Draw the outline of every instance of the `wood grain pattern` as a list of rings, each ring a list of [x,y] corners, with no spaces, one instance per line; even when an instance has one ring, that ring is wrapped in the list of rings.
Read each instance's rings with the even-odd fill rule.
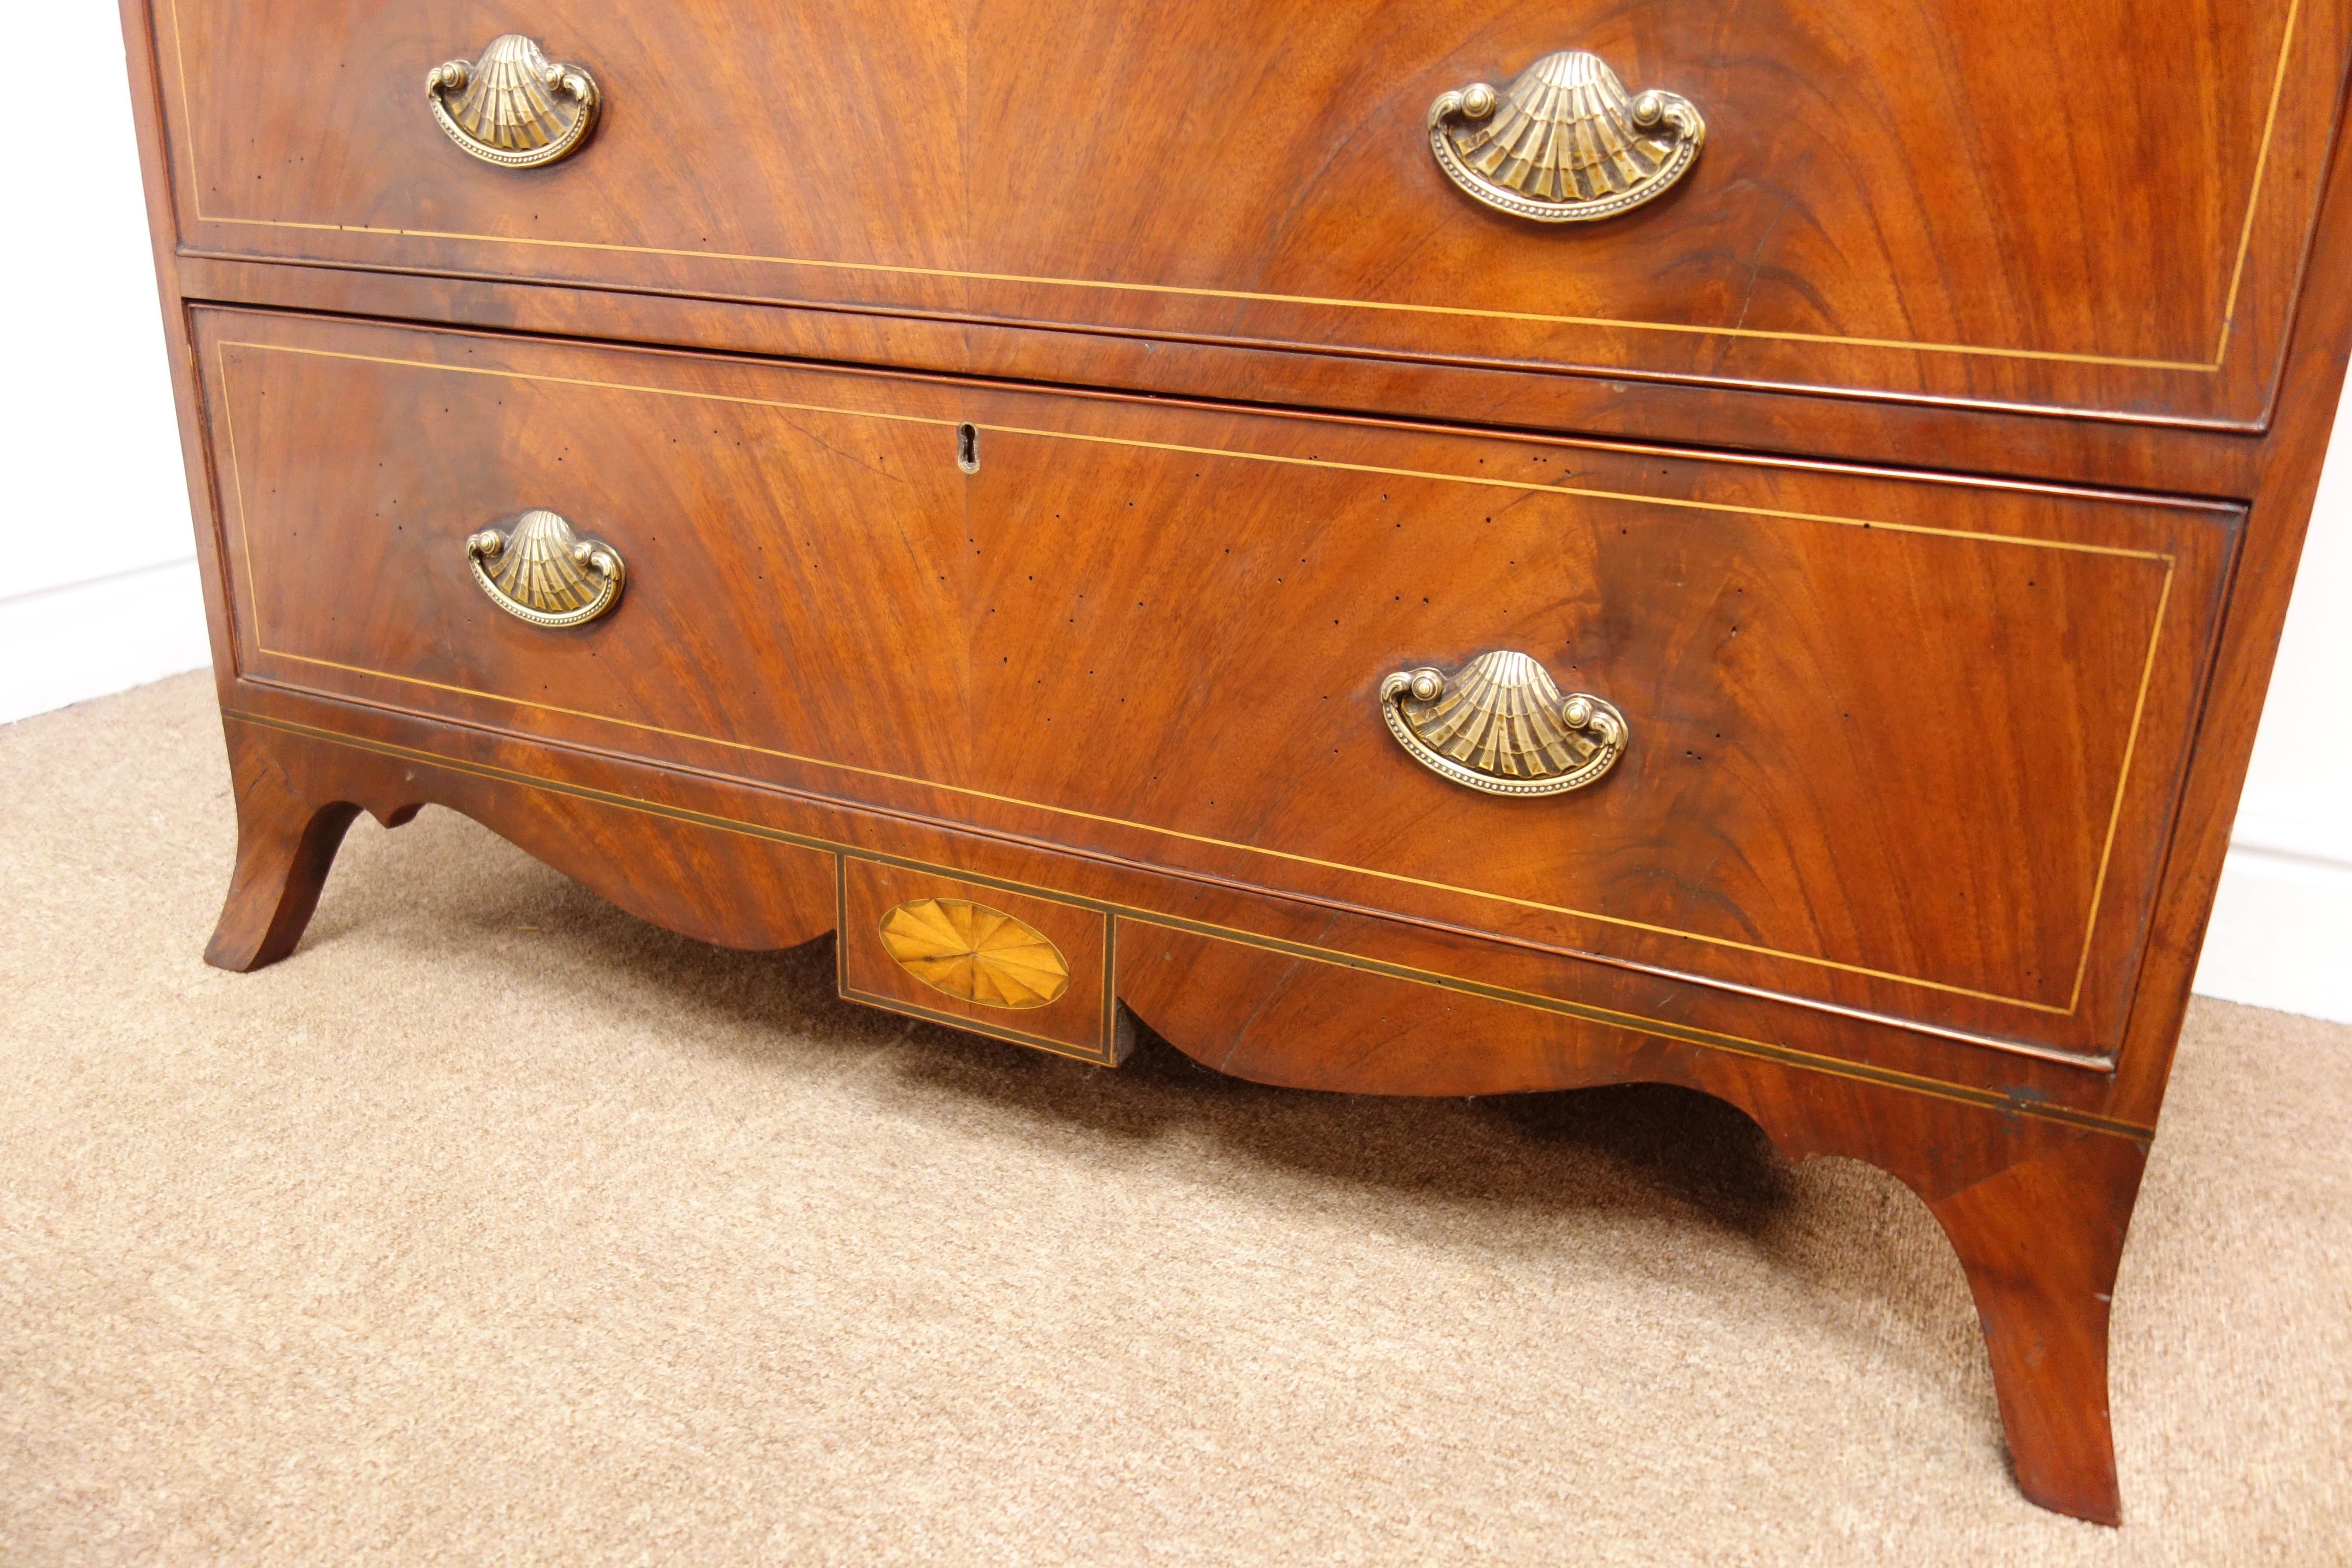
[[[226,904],[205,956],[215,966],[240,973],[266,966],[290,955],[310,921],[341,840],[360,811],[356,805],[334,800],[317,804],[290,783],[265,748],[247,743],[232,755],[232,775],[237,801],[238,848]]]
[[[1065,841],[1723,982],[2089,1056],[2110,1047],[2236,520],[2226,509],[1712,462],[1682,455],[1468,438],[626,354],[206,314],[200,335],[226,467],[247,668],[281,680],[826,789],[960,823],[1030,824]],[[1606,785],[1552,803],[1480,797],[1418,769],[1385,733],[1374,693],[1387,672],[1497,647],[1524,650],[1626,710],[1634,744]],[[562,636],[502,616],[474,588],[459,541],[530,506],[557,509],[631,563],[631,587],[614,614]],[[958,470],[953,428],[980,425],[980,472]]]
[[[2340,124],[2311,271],[2332,283],[2314,289],[2297,321],[2294,348],[2280,390],[2280,418],[2263,447],[2257,477],[2250,488],[2247,534],[2231,587],[2231,602],[2204,703],[2206,717],[2191,760],[2165,879],[2149,918],[2149,941],[2119,1075],[2118,1095],[2152,1118],[2161,1103],[2255,737],[2352,353],[2352,120]]]
[[[1198,874],[1172,875],[1035,838],[859,807],[820,791],[723,776],[302,691],[266,679],[240,678],[232,695],[231,722],[324,744],[290,748],[302,758],[363,753],[352,766],[380,770],[388,759],[413,801],[415,779],[435,780],[433,800],[478,817],[590,883],[616,872],[588,862],[602,854],[628,875],[626,847],[600,837],[540,833],[531,823],[557,807],[541,804],[510,823],[505,802],[551,795],[747,839],[898,864],[1023,896],[1045,896],[1129,919],[1256,943],[1276,951],[1456,986],[1526,1006],[1815,1071],[1851,1074],[1990,1108],[2145,1133],[2146,1123],[2113,1115],[2117,1076],[2057,1061],[2012,1056],[1910,1027],[1654,976],[1528,945],[1438,928],[1295,894],[1280,896]],[[1461,1054],[1452,1092],[1497,1094],[1581,1083],[1573,1060],[1539,1051]],[[759,900],[732,923],[716,908],[710,941],[745,948],[763,945]],[[1409,1080],[1385,1072],[1363,1083],[1369,1092],[1414,1092]],[[325,798],[324,786],[303,786],[303,798]]]
[[[595,140],[562,165],[527,173],[472,165],[434,127],[415,84],[426,65],[478,48],[500,24],[454,0],[392,8],[343,0],[155,0],[173,117],[184,239],[205,252],[331,260],[1457,361],[1507,361],[1688,380],[1835,389],[2250,425],[2263,418],[2280,359],[2346,55],[2347,0],[2174,0],[2091,8],[1911,0],[1857,12],[1787,0],[1721,13],[1656,0],[1580,19],[1537,1],[1187,5],[1138,27],[1120,9],[1049,2],[770,8],[738,0],[622,19],[603,6],[547,0],[529,22],[556,56],[590,65],[608,95]],[[1563,234],[1481,209],[1448,184],[1422,140],[1423,115],[1436,94],[1570,47],[1600,51],[1632,82],[1666,85],[1701,103],[1712,127],[1707,153],[1666,200]]]
[[[2263,441],[2242,432],[2050,417],[1981,408],[1958,420],[1945,407],[1549,374],[1528,369],[1409,364],[1383,359],[950,321],[594,289],[183,257],[175,270],[189,297],[298,310],[950,374],[1026,384],[1118,390],[1238,405],[1691,446],[1972,476],[1993,475],[2126,489],[2224,497],[2250,496],[2262,470]]]
[[[1832,1152],[1869,1160],[1898,1174],[1929,1204],[1959,1250],[1985,1324],[2004,1424],[2021,1488],[2043,1505],[2111,1523],[2119,1518],[2105,1397],[2107,1304],[2147,1145],[2144,1133],[2068,1123],[2026,1102],[2005,1109],[1924,1094],[1853,1075],[1780,1064],[1254,944],[1238,927],[1214,937],[1142,911],[1187,898],[1172,879],[1031,858],[1007,868],[1087,881],[1093,891],[1129,900],[1117,952],[1115,994],[1179,1047],[1221,1071],[1295,1087],[1434,1094],[1475,1091],[1502,1061],[1545,1059],[1560,1086],[1641,1080],[1685,1084],[1727,1100],[1752,1115],[1791,1159]],[[241,773],[267,774],[273,790],[240,794],[240,810],[263,825],[297,814],[348,819],[362,807],[396,821],[427,800],[463,808],[561,868],[592,879],[662,853],[678,820],[621,797],[599,802],[512,777],[493,783],[480,773],[233,718],[229,732]],[[795,825],[844,834],[848,864],[874,867],[881,880],[842,929],[845,991],[875,905],[899,891],[971,893],[1038,914],[1059,907],[1061,936],[1076,936],[1086,910],[1024,895],[996,880],[971,881],[855,856],[855,839],[875,836],[907,847],[905,830],[853,813],[824,820],[798,815]],[[761,901],[735,887],[722,908],[733,945],[794,931],[762,924]],[[750,819],[763,813],[736,791],[719,790],[745,817],[713,868],[775,845]],[[990,859],[986,845],[952,833],[922,837],[912,847],[961,858]],[[1259,898],[1228,917],[1278,924],[1279,907]],[[709,824],[695,830],[705,846],[730,831]],[[608,765],[586,761],[591,774],[616,784]],[[1238,994],[1260,999],[1244,1012],[1230,1005]],[[555,773],[583,765],[541,757]]]
[[[1267,1081],[1360,1092],[1473,1094],[1656,1079],[1738,1104],[1790,1155],[1852,1154],[1900,1174],[1945,1224],[1978,1299],[2020,1487],[2042,1505],[2111,1523],[2120,1517],[2105,1394],[2107,1306],[2352,344],[2352,183],[2342,110],[2349,0],[2001,6],[1905,0],[1859,12],[1786,0],[1722,11],[1644,0],[1580,22],[1534,4],[1202,7],[1133,19],[1076,5],[597,7],[554,0],[526,18],[446,1],[122,0],[133,100],[240,816],[239,857],[211,959],[248,968],[292,952],[348,821],[454,806],[645,918],[718,943],[788,947],[836,926],[845,863],[1099,924],[1113,1057],[1126,1003],[1203,1063]],[[1685,189],[1562,246],[1467,204],[1428,163],[1417,130],[1429,96],[1569,46],[1700,100],[1716,134]],[[1562,831],[1415,772],[1349,682],[1517,645],[1627,708],[1636,750]],[[522,177],[467,164],[422,109],[421,69],[517,26],[600,72],[612,116],[577,160]],[[633,583],[610,622],[546,638],[479,598],[457,542],[526,505],[555,505],[624,548]],[[197,300],[551,334],[571,343],[189,307]],[[593,346],[656,343],[940,373],[887,375]],[[1371,309],[1316,300],[1602,316],[1631,326]],[[953,465],[959,422],[982,426],[979,473]]]
[[[218,967],[249,971],[290,955],[315,907],[341,837],[362,808],[391,827],[405,824],[425,804],[449,804],[490,820],[504,837],[624,910],[666,928],[720,946],[764,952],[800,945],[835,929],[835,856],[807,845],[747,837],[673,816],[620,816],[558,792],[537,792],[523,798],[524,810],[498,810],[485,798],[452,793],[428,772],[290,741],[283,734],[232,722],[228,730],[241,846],[227,905],[205,958]]]

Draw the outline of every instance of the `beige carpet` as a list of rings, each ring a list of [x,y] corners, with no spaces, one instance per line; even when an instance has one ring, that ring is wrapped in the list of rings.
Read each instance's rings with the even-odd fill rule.
[[[264,974],[227,976],[198,959],[228,872],[233,825],[208,678],[190,677],[0,730],[0,1563],[2347,1563],[2352,1544],[2352,1030],[2215,1004],[2194,1010],[2116,1298],[2114,1396],[2128,1524],[2117,1532],[2053,1518],[2014,1493],[1961,1275],[1924,1208],[1892,1180],[1847,1161],[1784,1167],[1740,1116],[1702,1097],[1654,1088],[1466,1102],[1402,1102],[1274,1091],[1210,1075],[1155,1040],[1114,1073],[864,1011],[832,998],[829,945],[768,956],[715,952],[633,921],[451,813],[352,834],[303,949]]]

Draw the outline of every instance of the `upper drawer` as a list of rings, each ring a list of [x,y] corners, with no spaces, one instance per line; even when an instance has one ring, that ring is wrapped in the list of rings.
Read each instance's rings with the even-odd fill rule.
[[[711,0],[633,6],[545,0],[493,7],[439,0],[152,0],[183,242],[208,253],[334,261],[1739,384],[1768,384],[2226,423],[2262,420],[2285,339],[2338,98],[2350,0],[1906,0],[1603,5],[1597,0],[1332,0],[1310,5],[1210,0],[1181,5]],[[1631,90],[1678,93],[1704,118],[1703,150],[1663,195],[1596,222],[1534,222],[1474,201],[1433,157],[1428,120],[1439,94],[1514,76],[1556,51],[1591,51]],[[467,156],[435,121],[425,73],[509,33],[529,35],[598,84],[601,118],[572,155],[545,168],[508,168]],[[1598,139],[1571,114],[1568,142],[1586,161],[1639,129],[1603,105]],[[1586,110],[1600,100],[1570,90],[1547,100]]]
[[[196,321],[240,669],[249,678],[739,777],[1112,858],[1591,956],[1578,996],[1649,1012],[1691,982],[2083,1056],[2120,1038],[2240,513],[2214,506],[1288,416],[327,321],[204,311]],[[1604,778],[1561,794],[1498,793],[1458,775],[1501,724],[1449,733],[1389,681],[1430,668],[1471,697],[1475,660],[1515,683],[1487,693],[1536,740],[1560,706],[1534,671],[1614,707],[1626,742]],[[556,541],[550,510],[625,564],[543,581],[538,608],[591,620],[554,627],[518,617],[486,594],[470,542],[484,531]],[[1593,758],[1568,742],[1499,771],[1561,782]],[[499,571],[569,570],[537,546],[501,543]]]

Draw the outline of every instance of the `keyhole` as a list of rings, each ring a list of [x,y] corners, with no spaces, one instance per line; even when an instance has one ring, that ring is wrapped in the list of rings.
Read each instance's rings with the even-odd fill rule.
[[[972,423],[962,423],[957,426],[957,463],[961,470],[966,474],[977,474],[980,467],[977,428]]]

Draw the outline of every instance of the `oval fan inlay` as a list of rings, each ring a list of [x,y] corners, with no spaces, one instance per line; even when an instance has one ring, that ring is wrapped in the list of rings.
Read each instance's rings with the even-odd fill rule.
[[[951,997],[986,1006],[1013,1009],[1038,1008],[1057,1000],[1069,987],[1069,967],[1062,952],[1047,938],[1013,915],[961,900],[925,899],[900,903],[887,911],[879,923],[879,937],[892,958],[917,979]]]

